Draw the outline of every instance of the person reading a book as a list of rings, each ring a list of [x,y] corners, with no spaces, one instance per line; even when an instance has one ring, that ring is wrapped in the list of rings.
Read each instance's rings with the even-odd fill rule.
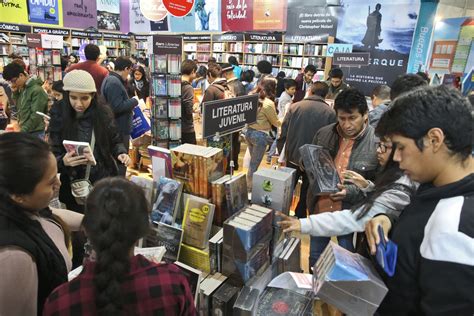
[[[363,200],[355,205],[351,208],[333,212],[328,212],[311,215],[307,218],[293,218],[279,213],[283,220],[278,224],[287,232],[295,231],[314,236],[327,237],[345,235],[355,232],[363,232],[365,228],[366,223],[379,214],[398,214],[410,203],[411,199],[417,188],[417,184],[409,179],[400,168],[398,162],[393,161],[393,157],[397,146],[391,142],[389,138],[382,138],[377,144],[377,156],[380,166],[374,182],[365,179],[363,176],[356,172],[348,170],[344,173],[344,183],[349,184],[354,184],[362,190],[366,196]]]
[[[86,155],[93,155],[97,164],[92,166],[89,179],[92,184],[105,177],[118,175],[118,164],[128,165],[130,159],[123,145],[122,139],[117,131],[113,117],[109,107],[98,98],[93,78],[89,73],[81,70],[75,70],[68,73],[64,79],[64,98],[59,105],[62,109],[60,115],[52,117],[50,125],[50,143],[58,162],[58,169],[61,175],[60,201],[66,204],[67,208],[79,212],[83,212],[83,206],[77,204],[71,192],[70,183],[74,180],[84,178],[87,165],[91,163],[92,157],[87,158]],[[66,150],[63,145],[63,140],[92,143],[93,134],[95,139],[95,144],[91,154],[85,152],[81,155]]]
[[[87,200],[83,226],[95,253],[95,261],[87,260],[82,273],[74,279],[56,288],[47,299],[44,308],[43,315],[48,316],[53,315],[62,316],[77,314],[86,315],[196,315],[194,301],[187,278],[175,264],[157,264],[140,255],[133,256],[135,246],[140,238],[145,237],[149,230],[149,206],[142,188],[124,178],[114,177],[98,181]]]
[[[0,280],[0,315],[20,316],[25,315],[41,315],[44,302],[53,289],[67,281],[67,274],[72,266],[67,247],[69,238],[68,227],[60,218],[54,215],[48,205],[60,184],[57,174],[57,166],[55,157],[51,152],[47,143],[28,133],[5,133],[0,136],[0,214],[0,269],[2,273]]]

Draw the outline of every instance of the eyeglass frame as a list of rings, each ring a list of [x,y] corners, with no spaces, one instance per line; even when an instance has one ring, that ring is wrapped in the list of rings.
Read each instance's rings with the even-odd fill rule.
[[[379,149],[381,153],[386,153],[388,149],[392,149],[393,147],[393,145],[389,146],[387,146],[385,142],[384,142],[378,141],[380,142],[376,142],[375,144],[377,148],[378,151]]]

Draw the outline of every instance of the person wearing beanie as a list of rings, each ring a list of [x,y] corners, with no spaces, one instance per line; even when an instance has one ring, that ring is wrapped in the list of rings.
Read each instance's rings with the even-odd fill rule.
[[[132,68],[132,63],[129,58],[119,57],[115,61],[115,68],[104,81],[101,88],[102,94],[111,107],[114,114],[118,130],[121,135],[123,143],[126,149],[129,150],[130,137],[132,130],[133,109],[139,104],[139,98],[136,96],[130,98],[128,94],[126,85],[129,74]],[[120,174],[125,175],[126,170],[122,169]]]
[[[38,111],[44,113],[48,112],[48,96],[42,88],[42,80],[34,76],[29,76],[23,67],[15,62],[13,62],[4,67],[3,72],[3,77],[9,84],[13,93],[13,99],[15,102],[17,110],[17,117],[21,131],[35,135],[41,138],[44,138],[44,125],[43,118],[35,113]]]
[[[62,109],[59,117],[52,117],[50,124],[50,135],[49,139],[52,150],[56,157],[62,184],[59,196],[60,201],[66,204],[67,208],[74,211],[83,212],[83,207],[77,204],[71,193],[70,185],[71,181],[84,178],[86,167],[91,161],[87,158],[88,154],[80,155],[66,151],[63,145],[63,140],[77,141],[91,143],[93,131],[95,136],[95,145],[93,149],[93,154],[97,164],[92,166],[89,180],[93,183],[105,177],[118,175],[118,165],[128,165],[130,159],[115,125],[114,115],[108,106],[98,96],[93,78],[88,72],[81,70],[75,70],[68,73],[63,80],[64,97],[59,105]]]

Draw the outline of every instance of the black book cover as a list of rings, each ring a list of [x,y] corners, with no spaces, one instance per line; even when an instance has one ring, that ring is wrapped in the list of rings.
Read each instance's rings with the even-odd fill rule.
[[[309,297],[290,290],[277,288],[268,287],[262,294],[259,301],[256,315],[259,316],[275,315],[296,316],[306,316],[312,315],[312,299]]]
[[[146,247],[152,247],[163,246],[166,248],[166,252],[163,258],[166,262],[172,263],[179,259],[179,255],[180,248],[182,237],[182,229],[177,228],[163,223],[157,223],[151,229],[150,234],[146,237],[145,242]]]
[[[337,184],[341,183],[333,160],[328,150],[327,150],[320,146],[306,144],[299,148],[302,157],[306,172],[310,182],[310,186],[312,189],[320,194],[329,194],[338,192]]]

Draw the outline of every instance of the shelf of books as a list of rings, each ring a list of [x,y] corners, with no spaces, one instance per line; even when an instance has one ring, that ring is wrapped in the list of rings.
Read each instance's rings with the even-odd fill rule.
[[[33,48],[29,48],[29,71],[31,75],[36,75],[44,81],[53,81],[62,80],[61,59],[61,51],[58,49],[49,49]]]
[[[150,65],[152,112],[151,119],[153,144],[159,147],[168,148],[174,148],[180,144],[181,136],[181,73],[180,75],[182,52],[182,42],[181,37],[171,36],[153,36],[153,54],[149,55]],[[172,44],[175,46],[164,48]]]
[[[243,63],[244,45],[244,38],[243,34],[231,33],[226,33],[224,34],[216,34],[212,35],[212,55],[218,63],[227,63],[230,56],[234,56],[237,60],[239,64]]]
[[[196,60],[200,63],[207,63],[211,55],[212,51],[211,35],[207,34],[203,35],[187,35],[183,36],[183,55],[184,59],[189,59]]]
[[[243,68],[256,70],[256,64],[262,60],[267,60],[272,64],[273,68],[272,73],[276,76],[278,72],[281,68],[283,47],[283,35],[279,33],[269,35],[246,33],[244,36],[245,43],[244,44],[244,55]]]
[[[148,55],[148,36],[146,35],[135,35],[134,38],[134,42],[132,42],[132,46],[133,44],[134,46],[135,53],[140,53],[142,52]]]
[[[3,71],[3,67],[9,63],[10,61],[9,55],[13,53],[22,57],[26,64],[28,64],[28,48],[26,44],[26,34],[31,32],[31,26],[27,26],[23,25],[2,23],[3,29],[7,31],[0,33],[0,75]]]

